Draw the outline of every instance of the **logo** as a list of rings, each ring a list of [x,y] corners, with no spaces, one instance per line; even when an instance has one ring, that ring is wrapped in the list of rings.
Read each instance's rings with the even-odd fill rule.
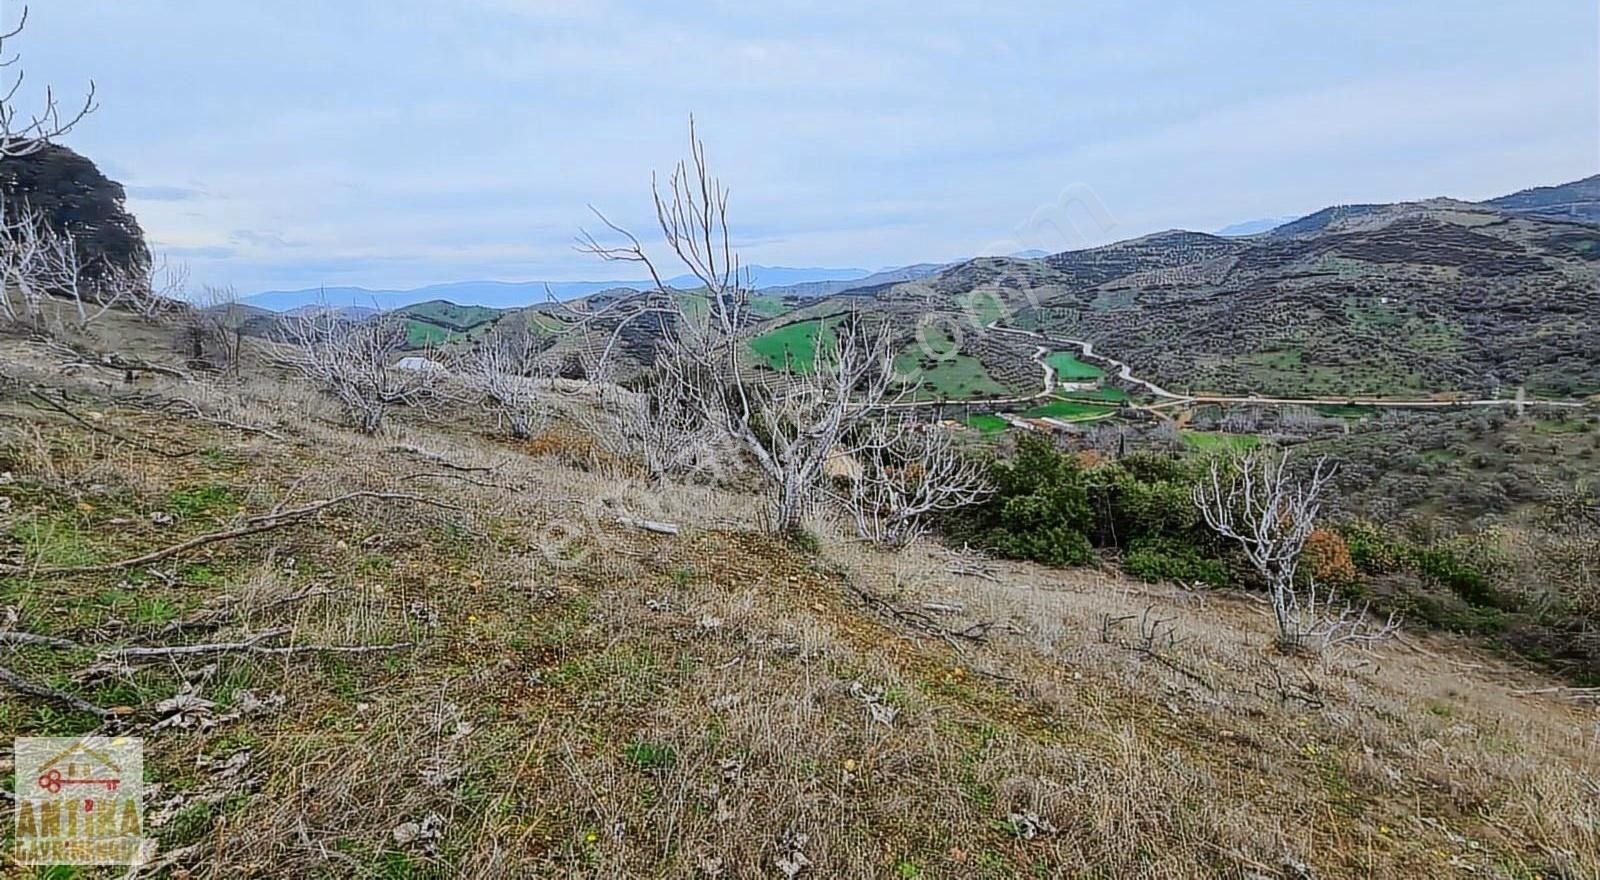
[[[88,737],[25,737],[16,739],[16,809],[14,857],[18,863],[37,865],[125,865],[145,862],[154,849],[154,841],[143,838],[143,757],[141,738],[92,736]]]

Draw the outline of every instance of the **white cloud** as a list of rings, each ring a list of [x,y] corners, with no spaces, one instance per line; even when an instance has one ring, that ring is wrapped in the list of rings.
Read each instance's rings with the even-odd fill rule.
[[[1600,168],[1595,7],[1586,0],[1550,0],[1539,7],[1365,0],[1311,7],[1254,0],[1200,8],[1141,0],[1127,4],[818,0],[658,4],[617,0],[382,0],[246,2],[55,0],[36,9],[20,48],[31,79],[66,91],[95,78],[103,107],[68,141],[128,182],[130,203],[153,238],[193,254],[196,278],[252,288],[334,282],[386,286],[479,277],[566,278],[607,273],[568,247],[591,202],[641,232],[649,227],[648,177],[682,155],[685,117],[693,110],[733,201],[750,262],[871,266],[952,258],[1028,234],[1028,219],[1070,184],[1087,184],[1117,222],[1106,238],[1183,224],[1203,228],[1319,207],[1326,202],[1450,194],[1480,197]]]

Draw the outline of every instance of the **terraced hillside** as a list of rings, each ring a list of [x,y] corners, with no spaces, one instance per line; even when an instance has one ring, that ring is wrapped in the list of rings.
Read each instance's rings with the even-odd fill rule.
[[[919,292],[954,299],[981,289],[1004,291],[1020,311],[1010,322],[1092,342],[1167,387],[1214,393],[1323,396],[1468,392],[1478,395],[1510,394],[1520,385],[1534,395],[1567,396],[1600,393],[1600,362],[1591,354],[1600,347],[1600,227],[1503,212],[1466,202],[1440,201],[1328,209],[1266,235],[1226,239],[1192,233],[1169,233],[1096,249],[1061,254],[1027,267],[1012,261],[973,261],[930,280]],[[888,302],[913,291],[886,292]]]

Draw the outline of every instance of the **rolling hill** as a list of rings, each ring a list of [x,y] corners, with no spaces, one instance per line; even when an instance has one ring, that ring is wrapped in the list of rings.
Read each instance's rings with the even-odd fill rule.
[[[1568,220],[1591,223],[1600,223],[1600,173],[1584,179],[1560,185],[1532,188],[1484,202],[1485,206],[1504,211],[1534,215],[1559,220]]]
[[[1388,205],[1348,205],[1325,209],[1261,235],[1239,238],[1173,231],[1032,261],[987,258],[955,265],[917,285],[892,285],[874,293],[889,310],[898,299],[919,303],[921,309],[961,310],[963,298],[986,295],[1006,304],[1011,323],[1087,340],[1169,387],[1219,393],[1277,395],[1438,394],[1508,395],[1521,385],[1534,395],[1574,396],[1600,393],[1600,365],[1591,354],[1600,346],[1600,228],[1553,216],[1551,211],[1579,211],[1600,177],[1475,204],[1444,199]]]

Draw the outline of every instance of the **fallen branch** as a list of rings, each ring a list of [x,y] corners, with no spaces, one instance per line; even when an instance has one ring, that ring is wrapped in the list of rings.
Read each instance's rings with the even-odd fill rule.
[[[1151,618],[1155,605],[1149,605],[1141,615],[1130,614],[1114,617],[1106,613],[1101,616],[1100,637],[1102,642],[1119,647],[1156,662],[1169,670],[1177,673],[1212,692],[1217,692],[1217,686],[1204,676],[1158,650],[1157,644],[1164,641],[1167,649],[1174,649],[1189,639],[1178,639],[1171,618]],[[1140,638],[1135,642],[1113,637],[1114,633],[1125,623],[1135,619],[1139,620]]]
[[[262,632],[241,642],[151,647],[133,647],[119,648],[103,652],[98,656],[102,659],[133,659],[153,657],[189,656],[254,650],[262,643],[286,636],[292,631],[288,628],[278,628]]]
[[[958,647],[957,638],[972,642],[983,642],[987,640],[987,632],[994,625],[994,621],[980,621],[959,630],[950,629],[941,625],[929,615],[917,610],[899,607],[882,596],[847,580],[848,587],[870,608],[914,628],[943,639],[954,647]]]
[[[63,691],[25,679],[5,667],[0,667],[0,683],[19,693],[52,701],[66,706],[74,710],[95,715],[103,719],[112,716],[112,712]]]
[[[97,573],[124,570],[154,563],[206,545],[272,530],[298,522],[331,507],[359,499],[410,501],[451,510],[460,510],[457,506],[416,495],[362,490],[287,510],[277,511],[246,519],[242,525],[231,529],[204,534],[168,547],[139,556],[100,565],[84,566],[61,566],[36,569],[33,574],[46,576]]]
[[[622,525],[665,535],[675,535],[679,534],[679,528],[676,524],[640,519],[622,515],[618,515],[615,520]]]
[[[396,480],[400,482],[406,482],[411,480],[428,478],[439,479],[450,479],[481,487],[511,491],[523,491],[526,486],[513,486],[477,480],[462,474],[435,472],[420,472],[401,476]]]
[[[8,644],[42,646],[61,649],[72,649],[80,647],[78,643],[65,639],[24,632],[9,631],[0,633],[0,644]]]
[[[1524,697],[1531,696],[1550,696],[1576,702],[1600,701],[1600,687],[1564,687],[1558,686],[1532,689],[1514,690],[1509,692],[1514,696]]]
[[[175,450],[167,450],[155,446],[148,440],[140,441],[104,427],[95,424],[73,412],[63,405],[36,389],[30,388],[28,394],[52,410],[67,417],[73,421],[89,430],[112,438],[120,442],[147,450],[165,458],[181,458],[197,454],[201,449]]]
[[[399,445],[387,449],[391,452],[411,455],[439,465],[447,469],[467,473],[488,473],[496,469],[489,467],[459,465],[450,461],[439,455],[410,445]]]
[[[220,416],[205,412],[198,404],[183,398],[175,398],[170,402],[183,404],[190,408],[186,415],[213,424],[247,433],[260,435],[283,442],[288,442],[288,438],[268,428],[234,421]]]
[[[100,658],[122,660],[182,656],[205,656],[228,653],[244,653],[274,655],[286,655],[306,653],[333,653],[350,654],[383,653],[405,650],[414,647],[416,643],[410,642],[373,645],[328,645],[318,644],[275,646],[263,644],[285,637],[291,633],[290,628],[278,628],[263,632],[242,641],[170,646],[121,648],[103,652]]]
[[[242,600],[235,596],[229,596],[220,606],[207,609],[197,616],[170,622],[157,633],[158,638],[183,631],[218,629],[227,623]],[[311,587],[298,593],[280,597],[242,610],[237,613],[257,614],[276,608],[313,598],[338,594],[337,590]]]

